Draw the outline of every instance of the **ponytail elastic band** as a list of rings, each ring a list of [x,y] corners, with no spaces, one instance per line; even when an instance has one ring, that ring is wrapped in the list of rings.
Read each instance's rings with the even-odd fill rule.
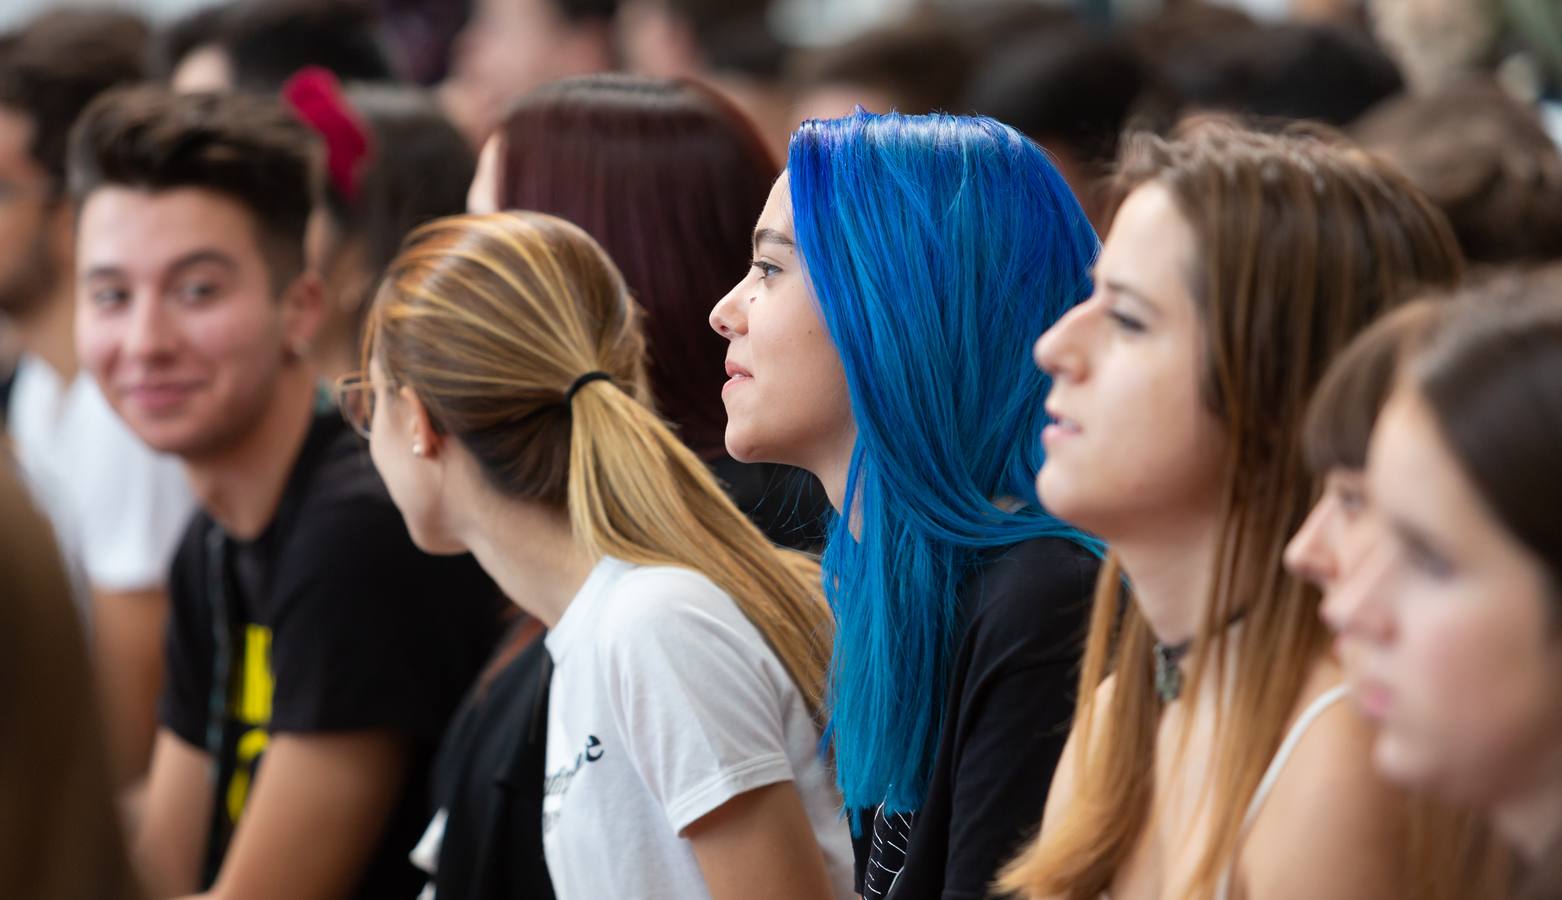
[[[565,394],[564,401],[565,405],[569,405],[578,391],[587,384],[594,381],[603,380],[611,381],[612,377],[609,373],[601,371],[591,371],[580,376],[571,384]]]

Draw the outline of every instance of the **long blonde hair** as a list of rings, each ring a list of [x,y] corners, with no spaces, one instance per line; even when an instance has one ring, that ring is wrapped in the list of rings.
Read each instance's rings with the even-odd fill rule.
[[[1310,509],[1318,488],[1302,454],[1300,435],[1306,403],[1329,360],[1376,316],[1424,286],[1450,286],[1462,272],[1459,251],[1444,217],[1393,168],[1315,134],[1263,135],[1207,120],[1186,127],[1175,141],[1136,135],[1125,148],[1120,177],[1123,192],[1152,181],[1168,189],[1198,240],[1191,283],[1205,334],[1204,400],[1226,428],[1220,540],[1211,596],[1195,642],[1199,648],[1185,693],[1195,695],[1206,676],[1231,686],[1216,711],[1210,836],[1187,895],[1209,897],[1239,846],[1244,810],[1276,750],[1313,666],[1328,651],[1329,635],[1317,612],[1318,593],[1282,568],[1282,551]],[[1075,734],[1077,793],[1059,821],[1002,874],[1001,889],[1024,895],[1096,900],[1134,851],[1151,813],[1157,726],[1164,708],[1153,690],[1152,633],[1123,590],[1120,563],[1110,555],[1100,576],[1081,676]],[[1103,708],[1096,700],[1096,687],[1113,674],[1115,686]],[[1234,640],[1234,673],[1223,672]],[[1224,627],[1241,610],[1244,628]]]
[[[831,648],[831,620],[814,560],[773,546],[729,499],[708,469],[648,406],[646,349],[637,311],[615,266],[585,232],[562,219],[538,213],[508,212],[438,219],[414,231],[388,270],[370,313],[364,347],[393,385],[411,387],[425,406],[436,428],[455,437],[477,459],[491,487],[503,495],[567,511],[574,537],[586,550],[639,564],[682,566],[702,573],[729,594],[772,647],[817,717]],[[586,382],[570,401],[566,395],[578,377],[600,370],[611,379]]]

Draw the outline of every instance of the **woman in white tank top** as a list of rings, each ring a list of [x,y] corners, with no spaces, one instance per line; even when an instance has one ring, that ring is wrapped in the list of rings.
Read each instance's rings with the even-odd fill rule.
[[[1442,217],[1396,171],[1314,137],[1261,135],[1206,120],[1186,128],[1172,142],[1141,136],[1128,141],[1122,168],[1126,193],[1097,264],[1095,295],[1040,338],[1035,358],[1054,380],[1039,493],[1050,511],[1106,539],[1112,551],[1100,585],[1081,679],[1082,702],[1037,841],[1006,872],[1000,887],[1030,898],[1297,897],[1373,900],[1410,895],[1399,876],[1407,867],[1401,798],[1370,769],[1370,729],[1340,701],[1344,676],[1317,613],[1317,592],[1282,569],[1281,552],[1316,494],[1298,441],[1306,402],[1326,363],[1351,336],[1422,283],[1451,283],[1461,270],[1457,249]]]
[[[1497,282],[1460,296],[1406,361],[1372,434],[1365,479],[1372,504],[1361,542],[1365,559],[1330,598],[1324,613],[1360,672],[1356,690],[1364,712],[1380,726],[1372,754],[1378,771],[1394,782],[1433,791],[1447,800],[1480,809],[1522,861],[1525,900],[1562,897],[1562,587],[1562,479],[1556,478],[1556,461],[1562,453],[1562,307],[1562,279]]]

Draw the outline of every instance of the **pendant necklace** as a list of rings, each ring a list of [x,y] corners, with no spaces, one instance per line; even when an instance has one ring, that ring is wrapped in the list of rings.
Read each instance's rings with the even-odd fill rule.
[[[1171,703],[1179,698],[1184,680],[1180,667],[1180,663],[1190,650],[1194,641],[1190,638],[1179,643],[1168,645],[1156,640],[1153,648],[1155,687],[1157,693],[1163,703]],[[1226,629],[1237,622],[1245,615],[1245,610],[1238,610],[1226,622]]]

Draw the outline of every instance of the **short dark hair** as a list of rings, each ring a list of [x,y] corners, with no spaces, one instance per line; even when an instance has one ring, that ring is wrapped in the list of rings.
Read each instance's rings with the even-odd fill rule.
[[[70,139],[69,188],[78,206],[100,187],[115,186],[151,191],[197,188],[219,193],[239,203],[253,215],[271,275],[273,291],[281,292],[304,268],[303,243],[308,220],[316,200],[318,179],[317,148],[313,134],[275,99],[247,95],[175,94],[161,87],[144,86],[115,90],[96,99],[81,117]]]
[[[959,106],[975,61],[969,45],[941,12],[924,12],[911,19],[871,31],[839,45],[801,54],[793,70],[793,79],[802,87],[836,84],[856,84],[886,92],[894,98],[896,111],[906,114],[924,114],[934,112],[961,112]]]
[[[1011,41],[976,73],[965,103],[972,111],[1001,120],[1048,147],[1060,144],[1095,176],[1106,173],[1117,157],[1119,137],[1127,130],[1165,132],[1175,123],[1176,96],[1152,64],[1124,37],[1099,33],[1077,26],[1066,26],[1036,33]]]
[[[613,19],[619,11],[619,0],[548,0],[549,4],[568,22],[577,23],[596,20],[605,21]]]
[[[6,42],[0,53],[0,104],[26,117],[33,127],[29,154],[54,182],[52,190],[58,195],[64,191],[68,139],[72,125],[96,96],[118,86],[140,81],[145,76],[144,65],[150,33],[144,22],[131,14],[101,10],[65,10],[42,15]]]
[[[1562,153],[1547,133],[1538,116],[1494,81],[1479,77],[1430,94],[1399,98],[1366,115],[1352,131],[1360,144],[1398,164],[1449,218],[1464,253],[1473,263],[1490,264],[1534,263],[1562,259]]]
[[[1403,80],[1393,60],[1365,34],[1340,26],[1287,23],[1260,27],[1216,29],[1164,54],[1159,63],[1185,101],[1190,105],[1261,119],[1311,120],[1338,127],[1348,125],[1374,105],[1403,91]]]
[[[236,90],[267,94],[276,94],[291,76],[304,67],[317,66],[330,70],[342,81],[393,81],[396,74],[378,31],[378,21],[372,9],[360,0],[248,0],[211,12],[199,11],[170,29],[164,47],[164,66],[170,75],[184,57],[204,46],[214,46],[227,56]]]

